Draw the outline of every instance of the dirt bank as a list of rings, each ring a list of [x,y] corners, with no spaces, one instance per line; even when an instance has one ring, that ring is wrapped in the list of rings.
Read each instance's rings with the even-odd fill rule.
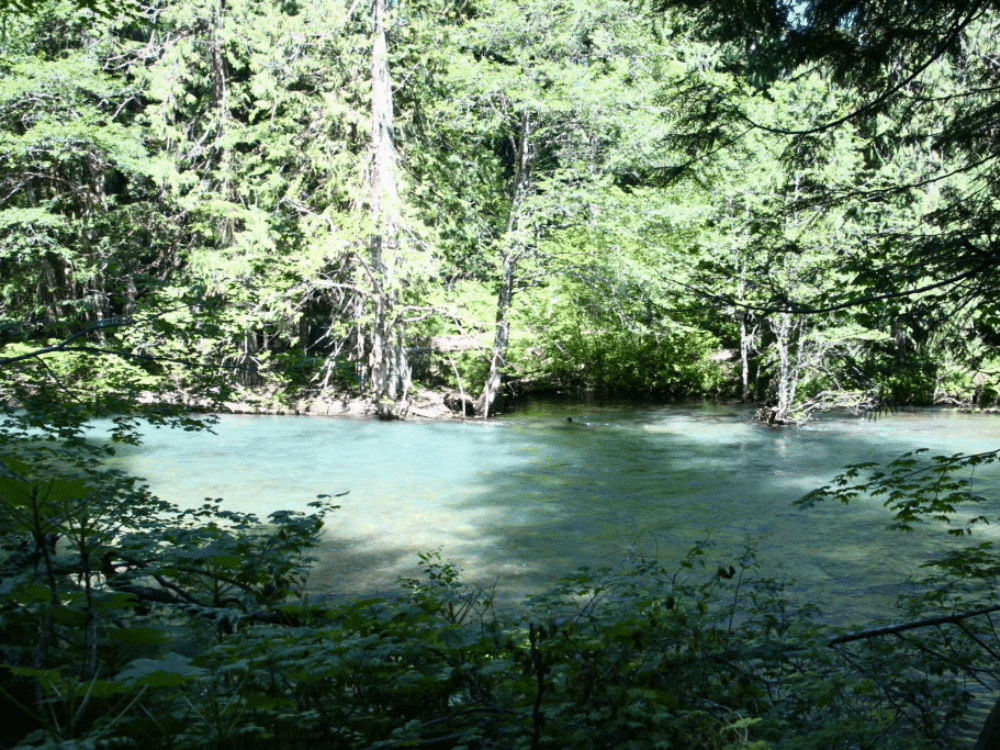
[[[243,414],[265,414],[286,415],[372,417],[376,416],[376,406],[372,400],[348,393],[302,394],[286,394],[272,389],[264,390],[240,389],[232,400],[225,401],[220,411],[224,413]],[[434,420],[463,419],[462,415],[445,405],[448,392],[417,388],[408,393],[409,405],[402,417],[406,419],[427,419]]]

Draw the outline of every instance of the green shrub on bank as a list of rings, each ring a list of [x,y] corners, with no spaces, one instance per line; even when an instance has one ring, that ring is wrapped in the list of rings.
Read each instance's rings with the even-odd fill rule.
[[[560,389],[593,390],[612,396],[647,396],[671,398],[715,395],[735,376],[730,366],[714,357],[723,347],[718,337],[696,322],[665,314],[636,288],[623,297],[605,298],[584,284],[560,279],[545,287],[525,294],[517,311],[518,330],[531,332],[512,337],[510,360],[537,385],[548,384]]]
[[[596,390],[603,393],[670,397],[702,396],[717,393],[726,380],[726,372],[721,364],[710,357],[720,348],[717,340],[706,332],[675,325],[671,330],[654,334],[649,332],[637,334],[626,330],[589,330],[579,327],[556,332],[543,341],[539,377],[567,388]]]

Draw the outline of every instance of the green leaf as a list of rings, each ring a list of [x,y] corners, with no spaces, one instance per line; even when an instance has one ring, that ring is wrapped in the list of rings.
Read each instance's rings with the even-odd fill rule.
[[[208,674],[205,669],[194,666],[191,659],[173,652],[170,652],[159,659],[154,660],[142,658],[133,660],[116,676],[117,680],[135,685],[160,688],[165,687],[176,687]]]
[[[142,645],[151,645],[169,641],[170,637],[164,629],[155,627],[132,627],[128,628],[114,628],[109,630],[107,634],[110,639],[126,643]]]

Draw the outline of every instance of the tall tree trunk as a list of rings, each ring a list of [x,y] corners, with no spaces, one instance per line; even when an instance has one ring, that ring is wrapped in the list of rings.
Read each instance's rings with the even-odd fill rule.
[[[741,397],[744,402],[752,401],[756,395],[756,379],[751,390],[750,362],[760,324],[759,320],[755,321],[753,313],[747,308],[738,309],[740,334],[741,392]],[[732,253],[736,279],[736,299],[741,305],[746,302],[746,292],[748,284],[748,248],[739,242],[735,242]],[[729,213],[735,215],[737,209],[731,196],[727,201]],[[745,222],[748,226],[752,221],[752,215],[748,206],[745,210]]]
[[[395,418],[405,414],[405,402],[410,383],[410,369],[404,345],[404,325],[397,315],[398,291],[395,276],[399,262],[399,239],[400,227],[399,202],[395,174],[396,157],[392,87],[385,30],[386,0],[373,0],[371,8],[372,34],[371,69],[372,86],[371,109],[371,133],[367,184],[372,228],[368,243],[369,264],[365,274],[371,288],[368,331],[362,330],[359,322],[356,350],[364,379],[375,402],[378,415],[384,418]]]
[[[227,66],[223,46],[223,30],[226,13],[225,0],[218,0],[212,11],[210,44],[212,90],[213,102],[217,111],[217,123],[214,142],[216,165],[216,173],[222,177],[218,189],[224,201],[232,201],[237,199],[231,184],[232,168],[232,150],[225,144],[232,116],[229,105],[227,75]],[[216,220],[219,246],[225,248],[232,245],[235,235],[235,228],[233,219],[229,217],[221,217]]]
[[[490,415],[506,371],[510,329],[509,314],[515,292],[517,277],[517,268],[525,249],[525,213],[524,200],[530,189],[530,153],[532,126],[530,115],[526,112],[521,116],[517,136],[511,139],[514,152],[516,156],[514,181],[511,192],[511,206],[501,252],[502,272],[497,301],[494,342],[491,354],[490,367],[483,390],[475,405],[475,414],[485,419]]]
[[[796,403],[798,386],[809,368],[816,352],[805,339],[808,328],[806,319],[802,316],[782,311],[767,320],[775,339],[773,346],[778,356],[778,367],[772,384],[775,388],[775,406],[765,407],[764,411],[770,410],[769,422],[779,424],[791,423],[791,415]]]
[[[783,312],[770,320],[772,332],[775,336],[775,345],[778,355],[777,389],[774,421],[783,422],[787,420],[791,407],[794,402],[797,387],[796,370],[792,351],[795,325],[794,327],[791,313]]]

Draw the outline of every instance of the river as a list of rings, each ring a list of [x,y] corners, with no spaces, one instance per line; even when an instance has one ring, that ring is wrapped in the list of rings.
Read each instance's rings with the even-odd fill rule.
[[[276,509],[302,509],[319,494],[347,492],[328,524],[310,586],[318,594],[340,595],[391,591],[398,577],[415,573],[419,551],[436,549],[462,567],[465,579],[512,596],[539,590],[581,566],[618,566],[635,553],[674,562],[701,538],[714,542],[713,561],[735,561],[747,543],[755,545],[767,573],[795,577],[791,593],[819,604],[833,621],[861,621],[886,613],[898,588],[923,560],[955,542],[937,524],[911,534],[885,531],[889,514],[876,503],[828,504],[805,510],[791,504],[806,492],[829,482],[844,464],[887,459],[921,446],[942,453],[982,451],[1000,446],[1000,417],[935,410],[901,411],[872,421],[830,413],[799,429],[776,429],[749,424],[751,410],[742,406],[696,404],[655,407],[545,405],[488,422],[389,423],[345,418],[224,416],[211,434],[149,429],[142,446],[123,455],[124,468],[146,478],[158,496],[187,508],[207,498],[225,498],[227,507],[264,516]],[[980,488],[1000,498],[997,471],[979,469]],[[975,512],[1000,513],[999,502]]]

